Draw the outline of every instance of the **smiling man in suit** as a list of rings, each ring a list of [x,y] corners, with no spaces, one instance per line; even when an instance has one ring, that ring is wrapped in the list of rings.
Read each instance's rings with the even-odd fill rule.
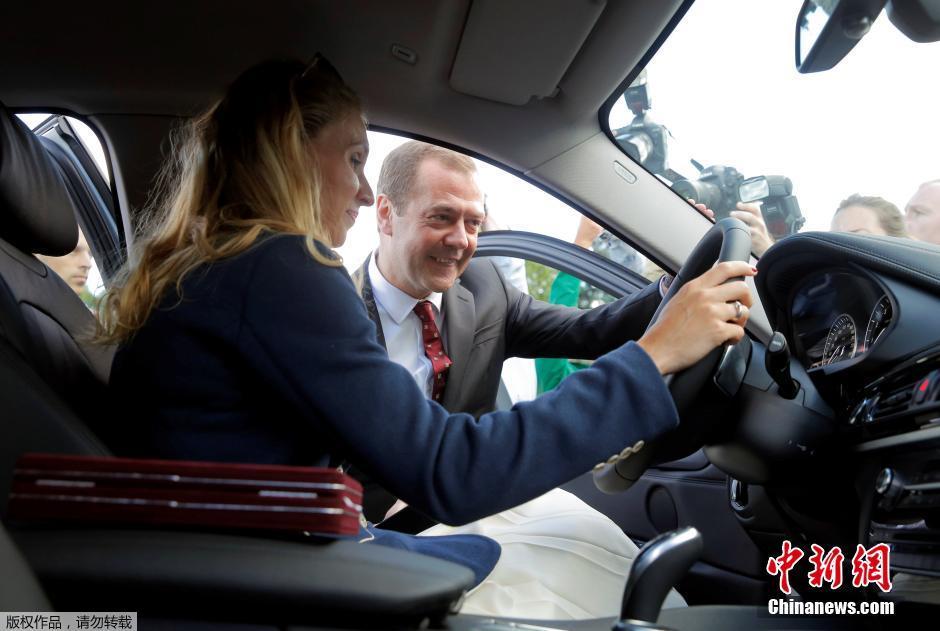
[[[412,140],[394,150],[384,160],[377,185],[376,208],[380,245],[355,275],[376,330],[391,359],[407,368],[426,394],[449,410],[480,415],[495,408],[503,362],[510,357],[561,357],[591,359],[643,334],[662,297],[656,282],[633,296],[588,311],[536,301],[507,282],[491,259],[471,259],[476,249],[477,237],[486,218],[483,193],[476,179],[476,166],[469,157],[432,145]],[[476,595],[476,603],[525,601],[538,581],[538,609],[551,618],[598,617],[610,614],[609,602],[617,602],[637,547],[614,523],[568,492],[556,489],[525,504],[458,529],[431,523],[415,511],[401,511],[382,526],[430,535],[482,533],[501,543],[502,555],[492,593]],[[544,554],[563,561],[565,568],[585,578],[583,591],[561,593],[549,578],[529,575],[532,556]],[[395,498],[366,479],[365,513],[378,522]],[[683,606],[683,599],[673,589],[666,606]]]
[[[591,360],[632,339],[640,338],[662,297],[655,283],[630,297],[590,310],[553,305],[533,299],[507,282],[491,259],[471,259],[476,249],[478,235],[486,217],[483,192],[478,183],[476,165],[470,157],[430,144],[411,140],[392,151],[383,162],[376,190],[376,210],[380,244],[355,275],[381,344],[385,345],[391,359],[407,368],[425,393],[449,410],[478,416],[495,409],[503,362],[510,357],[560,357]],[[363,478],[367,491],[364,508],[368,518],[379,522],[395,499]],[[405,528],[415,531],[420,521]]]
[[[478,184],[473,160],[456,152],[413,140],[391,152],[383,163],[377,187],[376,208],[380,245],[357,273],[363,296],[382,342],[393,360],[407,367],[428,395],[452,411],[480,415],[494,409],[503,361],[509,357],[558,357],[593,359],[631,339],[640,338],[662,297],[655,283],[633,296],[590,310],[556,306],[536,300],[507,283],[490,259],[471,260],[485,216],[483,192]]]

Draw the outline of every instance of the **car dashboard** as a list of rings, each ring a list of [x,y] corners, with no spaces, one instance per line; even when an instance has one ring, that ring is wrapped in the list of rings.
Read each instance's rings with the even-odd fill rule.
[[[836,411],[840,426],[857,442],[940,425],[940,328],[931,326],[927,310],[940,309],[934,295],[899,283],[896,279],[855,264],[845,268],[837,267],[818,271],[796,285],[789,302],[789,337],[794,356]]]
[[[817,477],[846,478],[845,492],[856,495],[858,543],[868,546],[883,542],[891,548],[891,569],[940,579],[940,317],[940,247],[904,240],[829,233],[804,233],[777,243],[760,262],[757,287],[774,328],[787,336],[794,373],[807,397],[815,392],[832,410],[827,419],[832,425],[827,447],[818,450],[830,464],[818,463]],[[831,493],[832,485],[819,484]]]
[[[808,370],[863,359],[868,352],[890,328],[895,307],[893,298],[879,282],[858,272],[844,271],[823,271],[806,280],[797,290],[790,304],[791,332],[794,352]]]

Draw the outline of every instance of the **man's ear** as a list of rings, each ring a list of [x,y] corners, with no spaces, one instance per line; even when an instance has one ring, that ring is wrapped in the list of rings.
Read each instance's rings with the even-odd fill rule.
[[[392,216],[395,212],[393,208],[391,200],[384,194],[379,194],[376,198],[376,214],[377,226],[379,233],[389,236],[393,234]]]

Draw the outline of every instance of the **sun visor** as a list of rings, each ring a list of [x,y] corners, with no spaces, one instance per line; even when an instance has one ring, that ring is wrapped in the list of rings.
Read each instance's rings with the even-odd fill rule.
[[[562,78],[587,38],[605,7],[606,0],[516,0],[510,3],[503,0],[473,0],[450,77],[450,86],[462,93],[512,105],[524,105],[531,99],[553,96]]]

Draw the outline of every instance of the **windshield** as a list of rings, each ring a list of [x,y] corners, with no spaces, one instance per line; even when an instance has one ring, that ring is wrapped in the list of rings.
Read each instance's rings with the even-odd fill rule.
[[[615,103],[608,118],[611,131],[626,152],[682,195],[707,204],[719,217],[728,215],[740,200],[762,200],[755,209],[778,239],[797,230],[841,230],[915,237],[940,243],[940,231],[921,230],[903,213],[923,183],[940,178],[940,165],[935,154],[940,143],[939,84],[933,74],[940,65],[940,44],[915,44],[897,31],[883,12],[852,52],[831,71],[799,75],[794,64],[794,32],[801,1],[697,0],[631,87]],[[940,227],[940,183],[935,183],[926,197],[937,200],[937,220]]]

